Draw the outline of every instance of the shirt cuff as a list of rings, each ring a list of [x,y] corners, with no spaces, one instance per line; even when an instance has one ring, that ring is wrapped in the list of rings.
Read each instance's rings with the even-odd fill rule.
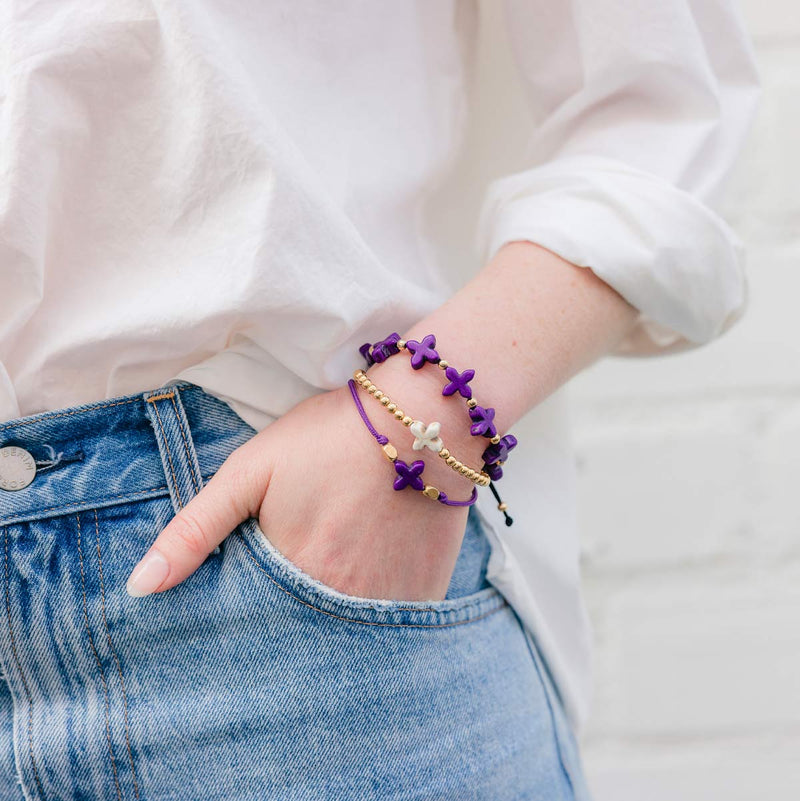
[[[477,245],[483,264],[490,259],[506,242],[530,240],[578,266],[587,267],[639,310],[638,321],[610,355],[647,356],[696,348],[721,335],[743,316],[748,304],[748,287],[742,243],[725,221],[695,196],[659,177],[605,157],[575,156],[553,160],[541,166],[494,181],[488,188],[478,224]]]

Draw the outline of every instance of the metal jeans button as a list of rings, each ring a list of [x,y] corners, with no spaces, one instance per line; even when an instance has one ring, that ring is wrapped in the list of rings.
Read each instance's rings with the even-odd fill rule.
[[[26,449],[15,446],[0,447],[0,489],[8,491],[20,490],[28,486],[33,480],[36,474],[36,465],[32,455]]]

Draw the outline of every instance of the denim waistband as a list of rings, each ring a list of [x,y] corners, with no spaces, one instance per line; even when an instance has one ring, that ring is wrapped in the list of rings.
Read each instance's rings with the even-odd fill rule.
[[[225,403],[191,382],[174,380],[154,389],[23,417],[0,424],[0,448],[14,446],[27,450],[38,465],[32,483],[20,490],[0,490],[0,525],[58,516],[83,509],[96,508],[171,494],[176,513],[202,486],[203,482],[216,472],[233,449],[257,433]]]

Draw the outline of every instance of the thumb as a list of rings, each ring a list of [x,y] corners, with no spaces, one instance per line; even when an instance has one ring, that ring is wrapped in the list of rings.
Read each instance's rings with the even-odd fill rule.
[[[240,522],[257,514],[262,504],[269,481],[269,471],[266,464],[262,437],[255,436],[232,452],[200,492],[170,520],[129,576],[126,589],[131,596],[140,597],[172,588],[192,574]]]

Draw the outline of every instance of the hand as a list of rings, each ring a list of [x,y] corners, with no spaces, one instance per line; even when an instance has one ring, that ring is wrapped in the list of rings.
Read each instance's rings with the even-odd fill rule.
[[[254,516],[273,545],[306,573],[341,592],[361,597],[403,600],[443,600],[448,589],[466,525],[468,507],[446,507],[411,489],[393,490],[393,467],[360,419],[347,386],[308,398],[232,452],[208,483],[165,527],[129,579],[128,592],[137,596],[168,590],[190,576],[221,541],[243,520]],[[455,498],[468,498],[473,485],[444,466],[432,451],[424,455],[411,450],[410,433],[359,388],[360,398],[374,425],[388,435],[403,459],[424,457],[426,478]],[[415,376],[405,376],[404,386],[410,396]],[[424,388],[424,382],[416,382],[417,394]]]
[[[162,531],[129,582],[129,591],[140,595],[167,590],[187,578],[241,521],[256,516],[267,537],[283,554],[311,576],[347,594],[404,600],[442,600],[446,593],[465,530],[468,507],[445,507],[410,489],[392,490],[393,472],[381,449],[365,428],[346,386],[307,399],[234,451],[207,484]],[[565,381],[609,351],[637,324],[638,310],[590,270],[575,265],[532,243],[522,241],[505,244],[482,271],[437,309],[400,335],[407,340],[435,332],[440,353],[460,368],[476,368],[473,390],[483,405],[497,408],[497,431],[509,431],[518,419]],[[486,439],[469,436],[462,404],[442,401],[439,370],[422,369],[412,378],[403,357],[395,356],[367,371],[379,388],[425,422],[440,421],[446,446],[459,460],[477,468]],[[473,486],[432,454],[426,458],[425,478],[453,498],[467,498]],[[419,456],[411,450],[407,431],[365,396],[365,407],[372,420],[389,436],[402,458]]]

